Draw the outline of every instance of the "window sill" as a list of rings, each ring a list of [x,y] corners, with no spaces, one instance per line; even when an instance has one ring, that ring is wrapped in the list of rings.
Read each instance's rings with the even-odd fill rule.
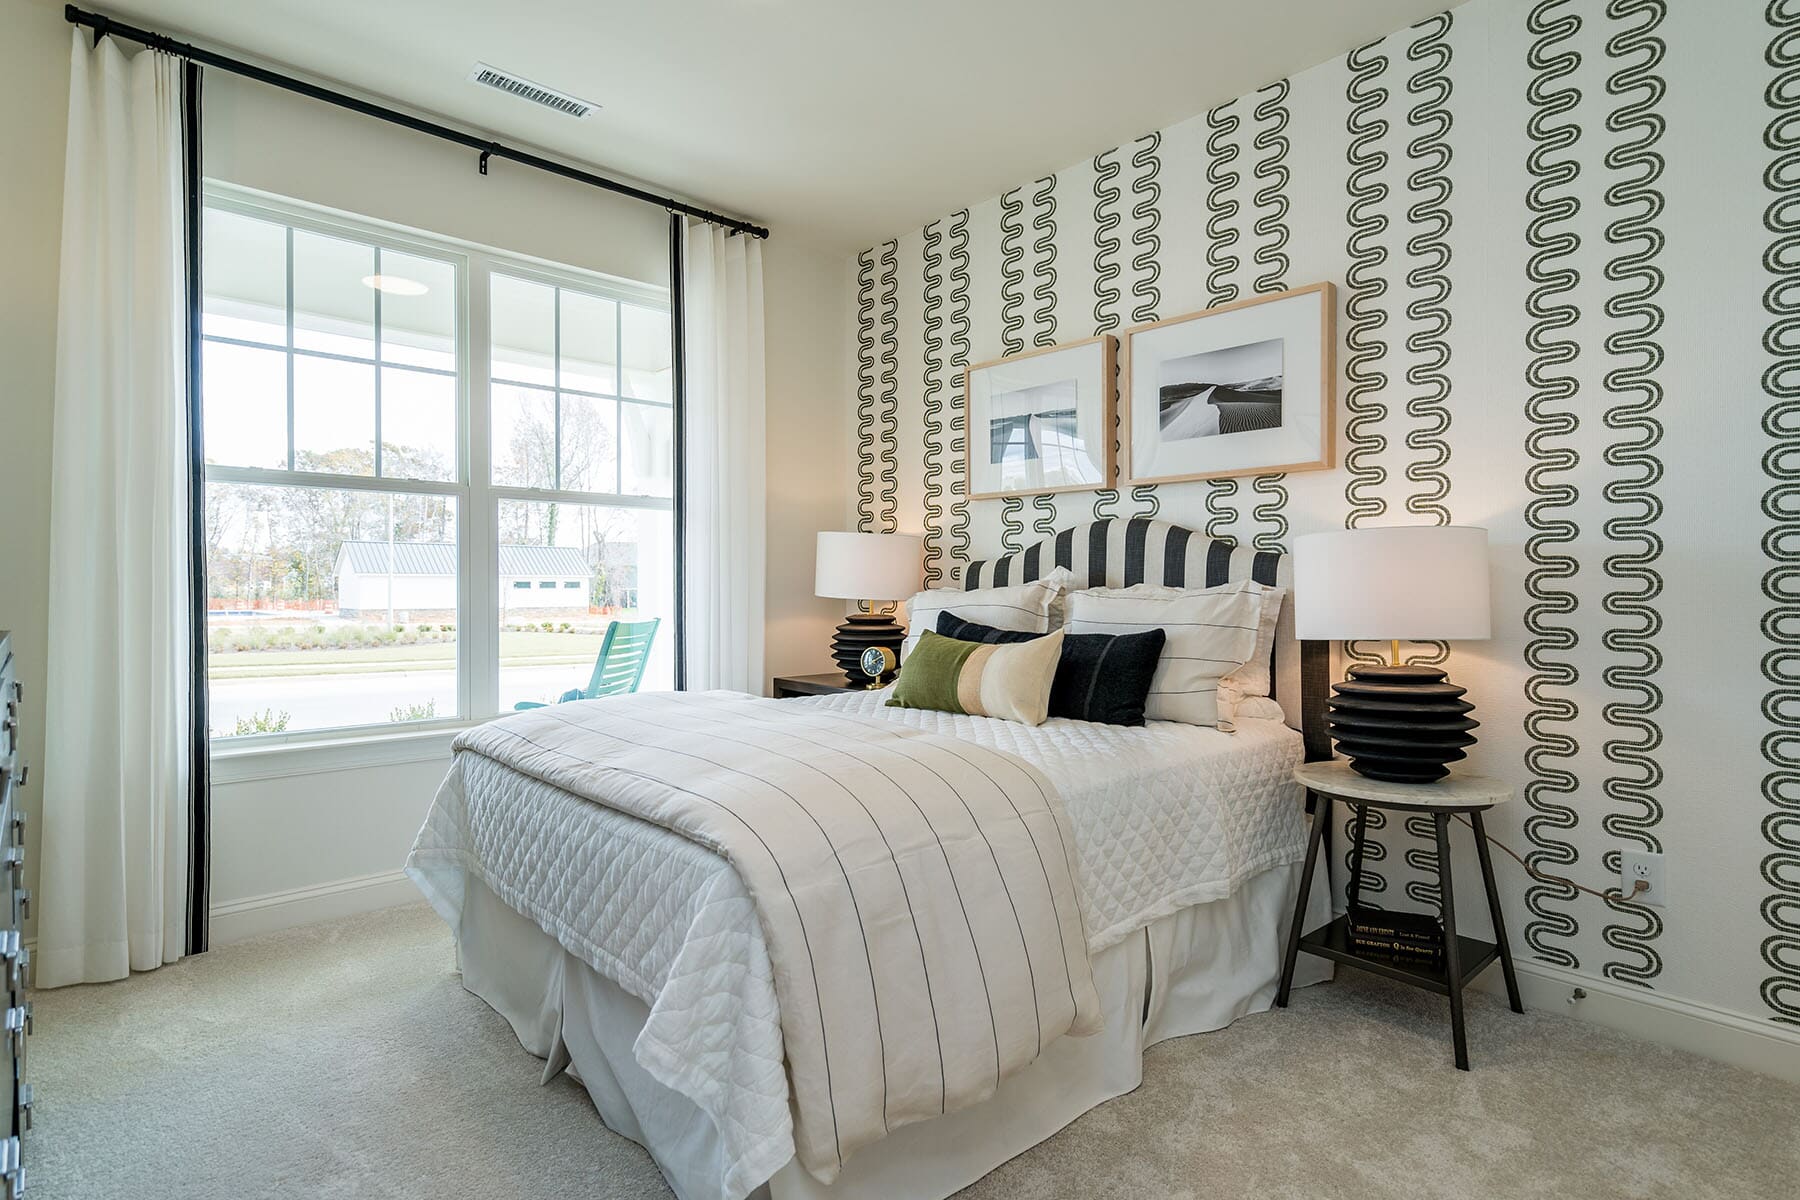
[[[450,744],[457,734],[482,722],[471,720],[416,730],[345,733],[322,732],[317,738],[230,745],[214,744],[210,757],[210,778],[213,785],[224,786],[263,780],[418,762],[438,761],[447,766],[450,760]]]

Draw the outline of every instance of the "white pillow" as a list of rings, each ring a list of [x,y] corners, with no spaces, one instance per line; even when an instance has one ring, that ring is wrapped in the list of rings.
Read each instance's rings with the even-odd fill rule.
[[[1115,634],[1165,629],[1166,641],[1146,699],[1145,718],[1209,726],[1220,724],[1220,681],[1246,665],[1255,653],[1267,589],[1250,581],[1209,589],[1187,589],[1147,585],[1118,589],[1087,589],[1069,593],[1067,632]]]
[[[948,588],[934,589],[918,593],[907,602],[907,634],[902,647],[902,663],[911,652],[922,632],[936,630],[938,614],[947,610],[958,617],[1000,629],[1046,634],[1052,630],[1052,610],[1063,590],[1063,579],[1051,576],[1021,585],[967,590]]]
[[[1250,660],[1221,681],[1222,694],[1234,701],[1257,697],[1268,697],[1272,694],[1271,663],[1275,634],[1286,592],[1285,588],[1252,583],[1248,586],[1260,590],[1263,600],[1255,649]],[[1258,715],[1246,710],[1242,715]]]

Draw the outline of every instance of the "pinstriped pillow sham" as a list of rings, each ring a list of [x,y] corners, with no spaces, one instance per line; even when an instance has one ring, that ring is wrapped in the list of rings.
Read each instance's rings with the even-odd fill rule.
[[[1255,655],[1267,588],[1248,581],[1200,591],[1143,584],[1127,588],[1079,590],[1069,593],[1067,632],[1074,634],[1122,634],[1163,628],[1166,638],[1145,704],[1145,718],[1216,727],[1220,723],[1220,681],[1243,667]]]
[[[1060,625],[1060,600],[1068,572],[1064,571],[1039,580],[1019,585],[969,590],[946,588],[919,592],[907,602],[908,624],[901,657],[903,662],[909,657],[924,632],[935,631],[939,613],[949,611],[962,618],[1000,629],[1043,634]]]

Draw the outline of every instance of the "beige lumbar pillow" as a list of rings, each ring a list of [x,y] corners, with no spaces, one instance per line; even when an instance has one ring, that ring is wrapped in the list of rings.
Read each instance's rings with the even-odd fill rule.
[[[1035,726],[1047,719],[1050,692],[1061,653],[1063,634],[1060,630],[1028,642],[996,645],[962,641],[929,631],[923,632],[903,668],[887,706],[931,710],[999,718]]]

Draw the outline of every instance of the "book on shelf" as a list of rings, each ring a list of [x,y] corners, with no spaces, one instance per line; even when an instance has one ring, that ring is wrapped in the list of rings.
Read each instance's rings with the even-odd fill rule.
[[[1348,914],[1347,929],[1350,946],[1360,951],[1432,963],[1440,962],[1444,954],[1444,934],[1436,918],[1425,914],[1368,909],[1359,906]]]
[[[1444,957],[1442,946],[1427,946],[1405,941],[1376,938],[1362,938],[1352,935],[1350,942],[1351,947],[1360,953],[1390,958],[1394,960],[1433,965],[1440,965]]]
[[[1352,932],[1370,936],[1435,943],[1442,942],[1442,926],[1436,917],[1428,914],[1367,908],[1359,905],[1349,910],[1348,924]]]

